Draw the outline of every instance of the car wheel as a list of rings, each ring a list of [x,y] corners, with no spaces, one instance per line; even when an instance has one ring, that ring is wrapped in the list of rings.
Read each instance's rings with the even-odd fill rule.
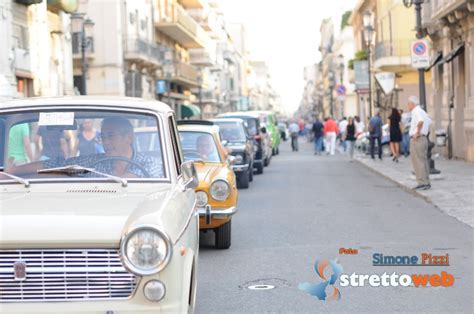
[[[279,147],[277,147],[276,150],[276,155],[279,155]]]
[[[231,245],[231,222],[232,220],[229,221],[215,230],[215,245],[217,249],[228,249]]]
[[[249,172],[246,172],[241,174],[238,179],[238,188],[247,189],[249,186]]]
[[[253,165],[249,168],[248,173],[249,171],[249,182],[252,182],[253,180]]]
[[[255,173],[259,174],[263,174],[264,170],[264,164],[262,163],[260,163],[256,165],[257,172]],[[266,163],[265,160],[264,163]]]
[[[276,149],[274,148],[272,148],[272,156],[276,155]]]

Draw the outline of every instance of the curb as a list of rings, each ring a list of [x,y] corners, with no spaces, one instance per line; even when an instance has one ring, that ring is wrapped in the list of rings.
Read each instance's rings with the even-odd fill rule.
[[[443,212],[440,207],[435,204],[429,197],[420,193],[415,190],[413,190],[407,186],[393,178],[371,167],[360,160],[356,158],[354,159],[356,161],[368,169],[372,172],[381,176],[396,184],[397,185],[405,191],[415,196],[423,199],[427,202],[431,204],[435,207]]]

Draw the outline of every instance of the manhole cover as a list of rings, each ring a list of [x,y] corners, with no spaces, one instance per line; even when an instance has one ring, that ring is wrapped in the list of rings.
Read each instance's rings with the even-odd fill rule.
[[[248,286],[248,289],[251,290],[270,290],[275,288],[275,286],[271,285],[264,284],[260,284],[258,285],[254,285]]]

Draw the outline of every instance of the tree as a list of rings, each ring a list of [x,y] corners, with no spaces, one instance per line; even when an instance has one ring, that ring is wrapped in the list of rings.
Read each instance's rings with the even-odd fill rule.
[[[352,11],[347,11],[342,15],[341,22],[341,30],[342,30],[347,26],[349,25],[348,22],[351,15]]]

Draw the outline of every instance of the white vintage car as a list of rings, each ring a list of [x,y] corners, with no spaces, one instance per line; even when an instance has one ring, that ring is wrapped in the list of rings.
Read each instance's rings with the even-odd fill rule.
[[[198,183],[193,162],[184,162],[173,111],[163,103],[132,98],[83,97],[44,99],[28,99],[3,102],[0,106],[0,313],[130,313],[193,312],[196,293],[196,272],[199,242],[199,223],[194,189]],[[154,145],[139,144],[134,134],[136,130],[144,127],[155,130]]]

